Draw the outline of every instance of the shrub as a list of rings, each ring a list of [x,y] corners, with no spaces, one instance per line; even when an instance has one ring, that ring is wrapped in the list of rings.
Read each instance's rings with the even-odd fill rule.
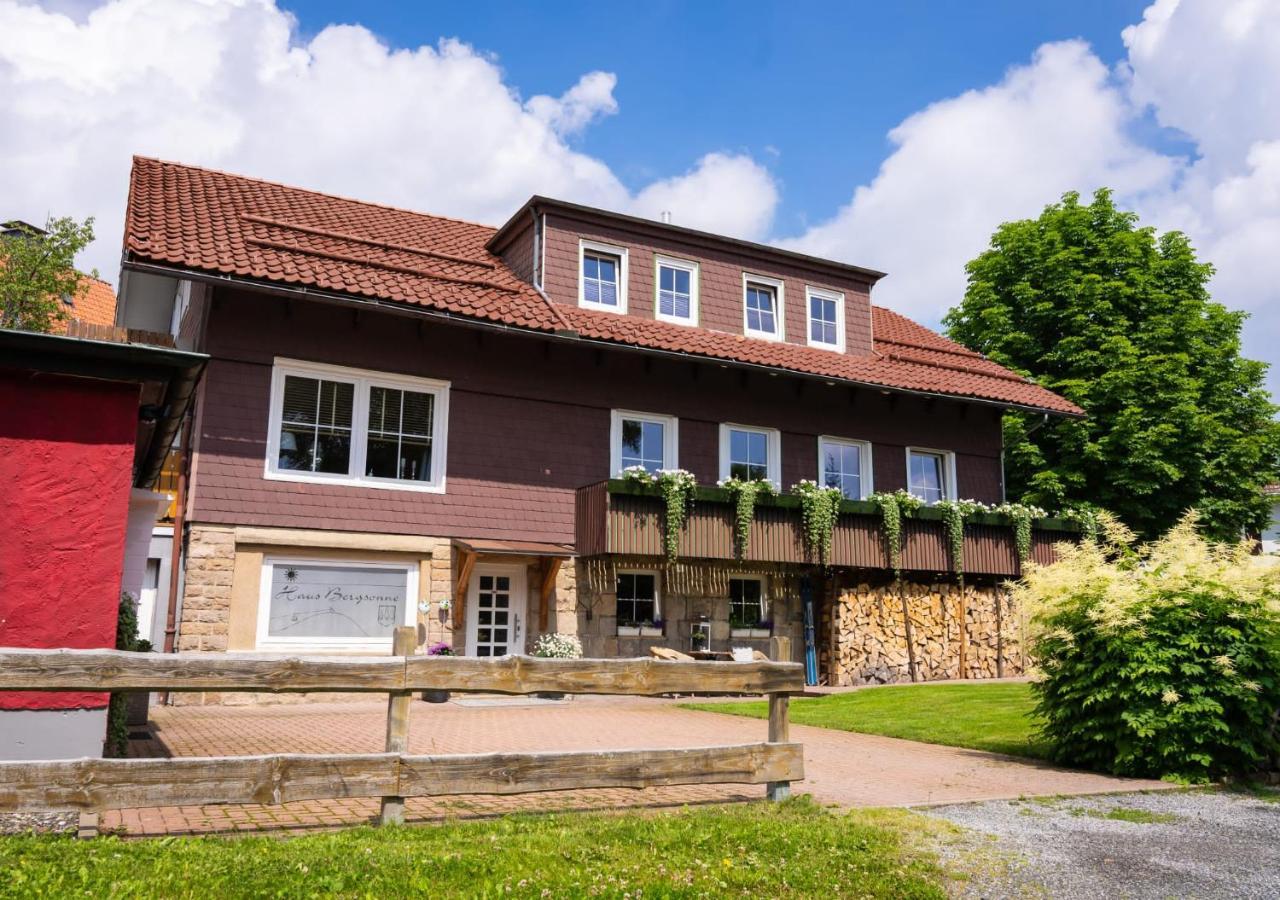
[[[120,757],[126,756],[128,745],[127,709],[129,692],[112,692],[109,697],[106,742],[106,755]],[[136,599],[125,591],[120,597],[115,642],[116,649],[137,652],[148,652],[152,649],[149,641],[139,640],[137,636],[138,624]]]
[[[576,659],[583,657],[583,650],[579,640],[576,636],[569,634],[551,633],[542,635],[537,639],[532,655],[545,658]]]
[[[1190,513],[1169,534],[1145,547],[1134,547],[1132,532],[1104,516],[1100,539],[1062,548],[1059,562],[1044,567],[1031,565],[1013,592],[1031,614],[1030,648],[1040,670],[1034,689],[1053,759],[1123,775],[1169,777],[1195,782],[1263,767],[1277,758],[1277,714],[1280,704],[1280,569],[1252,558],[1246,545],[1211,544],[1198,533],[1195,515]]]

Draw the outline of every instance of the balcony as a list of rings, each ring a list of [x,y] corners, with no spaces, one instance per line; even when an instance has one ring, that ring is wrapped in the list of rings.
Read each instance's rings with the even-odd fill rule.
[[[664,503],[656,488],[619,480],[609,480],[578,489],[576,500],[577,550],[582,557],[609,554],[659,557],[663,555],[662,526]],[[748,561],[803,564],[814,562],[804,543],[799,497],[784,494],[759,500],[744,559]],[[733,508],[728,492],[712,487],[697,487],[694,505],[680,537],[679,556],[684,559],[734,559]],[[868,501],[844,501],[833,537],[830,565],[866,569],[888,569],[889,563],[878,510]],[[965,574],[1011,577],[1021,574],[1010,519],[998,514],[975,514],[966,523],[964,563]],[[940,511],[923,508],[903,523],[902,571],[934,574],[954,571]],[[1033,521],[1031,559],[1047,564],[1056,559],[1055,544],[1079,539],[1077,524],[1062,519],[1042,519]]]

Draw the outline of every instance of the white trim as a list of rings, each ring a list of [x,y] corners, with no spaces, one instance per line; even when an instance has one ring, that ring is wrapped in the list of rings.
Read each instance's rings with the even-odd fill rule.
[[[662,582],[659,571],[655,569],[637,568],[620,568],[615,570],[615,581],[614,586],[615,606],[614,613],[616,633],[621,636],[631,635],[652,636],[660,636],[664,630],[653,626],[622,626],[617,624],[617,611],[616,602],[617,578],[621,575],[651,575],[654,580],[654,620],[663,620],[662,607]]]
[[[700,264],[695,261],[681,259],[660,254],[654,254],[654,312],[657,320],[675,324],[696,326],[699,322],[699,306]],[[690,275],[690,318],[685,318],[663,314],[660,307],[660,270],[662,266],[687,271]]]
[[[757,275],[744,271],[742,290],[742,319],[744,335],[770,341],[783,341],[785,337],[785,286],[782,280],[766,276]],[[776,333],[755,330],[748,327],[746,298],[747,288],[751,282],[774,288],[776,305],[775,314]]]
[[[730,478],[730,431],[734,430],[764,434],[767,439],[767,478],[776,488],[780,489],[780,432],[776,429],[732,423],[721,423],[719,427],[719,444],[720,480]]]
[[[845,295],[841,292],[829,289],[806,285],[805,290],[805,335],[808,346],[844,353],[846,348],[845,321]],[[834,301],[836,313],[836,343],[832,344],[816,341],[812,338],[812,323],[811,298],[815,296],[819,298]]]
[[[872,446],[869,441],[841,437],[829,435],[819,435],[817,443],[817,483],[821,486],[826,486],[824,453],[823,448],[824,443],[830,443],[844,445],[855,445],[861,447],[859,472],[861,493],[860,497],[848,499],[866,499],[874,492],[873,481]]]
[[[906,491],[911,494],[910,472],[911,464],[911,454],[916,453],[943,457],[943,487],[944,495],[943,499],[952,500],[958,499],[954,452],[940,449],[909,446],[905,448],[906,470]]]
[[[418,563],[379,563],[330,557],[284,557],[264,556],[260,572],[260,584],[255,649],[259,651],[287,650],[294,651],[301,649],[316,651],[345,650],[389,650],[392,644],[392,637],[380,638],[269,637],[272,570],[275,565],[327,565],[360,568],[376,568],[403,571],[406,576],[405,621],[400,624],[411,626],[416,624],[418,597]]]
[[[611,476],[620,477],[622,469],[621,460],[622,451],[621,429],[623,420],[628,419],[658,423],[664,425],[663,468],[668,469],[678,468],[678,418],[674,416],[630,410],[616,409],[611,411],[610,444]]]
[[[438,493],[444,493],[446,488],[447,444],[450,383],[445,381],[276,357],[272,372],[267,446],[264,473],[264,479],[308,483],[354,485],[384,489]],[[350,459],[347,473],[321,473],[278,468],[284,385],[288,375],[351,383],[354,388]],[[420,482],[361,475],[365,468],[367,448],[369,389],[376,386],[432,394],[434,398],[431,454],[433,474],[432,481]]]
[[[580,238],[577,270],[578,302],[580,307],[620,314],[627,313],[627,286],[629,275],[628,252],[627,248]],[[585,299],[583,268],[585,251],[591,251],[617,257],[619,261],[618,282],[618,303],[616,307],[589,301]]]
[[[475,657],[478,623],[478,607],[479,583],[481,575],[506,576],[510,579],[510,594],[512,599],[509,608],[514,616],[518,599],[520,622],[510,622],[511,628],[516,631],[508,645],[513,652],[507,655],[523,655],[528,640],[528,574],[525,566],[517,564],[477,563],[471,575],[466,601],[466,620],[464,634],[466,656]]]

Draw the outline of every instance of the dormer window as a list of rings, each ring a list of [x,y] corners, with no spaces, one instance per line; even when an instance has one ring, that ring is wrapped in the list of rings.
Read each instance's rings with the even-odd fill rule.
[[[810,346],[837,350],[843,352],[845,347],[844,326],[844,295],[838,292],[811,287],[806,287],[807,301],[808,342]]]
[[[586,241],[580,241],[580,257],[579,304],[584,307],[612,312],[625,313],[627,309],[627,250],[623,248]]]
[[[656,286],[656,319],[677,324],[694,325],[698,320],[698,285],[699,268],[697,263],[665,257],[659,255],[655,258]]]
[[[782,311],[783,307],[783,281],[748,274],[744,276],[744,333],[748,336],[778,341],[783,339]]]

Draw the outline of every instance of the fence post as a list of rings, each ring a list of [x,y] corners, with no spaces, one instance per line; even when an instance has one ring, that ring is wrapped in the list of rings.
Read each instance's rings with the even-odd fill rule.
[[[769,714],[768,743],[789,743],[789,696],[784,693],[770,693],[769,698]],[[779,801],[787,799],[790,795],[790,781],[785,781],[767,782],[766,796],[769,801]]]
[[[410,714],[411,692],[402,690],[389,692],[385,748],[388,753],[404,753],[407,749]],[[392,655],[406,657],[413,655],[416,645],[417,630],[411,626],[399,626],[394,629]],[[383,796],[381,800],[380,824],[402,824],[404,819],[404,798],[400,796]]]

